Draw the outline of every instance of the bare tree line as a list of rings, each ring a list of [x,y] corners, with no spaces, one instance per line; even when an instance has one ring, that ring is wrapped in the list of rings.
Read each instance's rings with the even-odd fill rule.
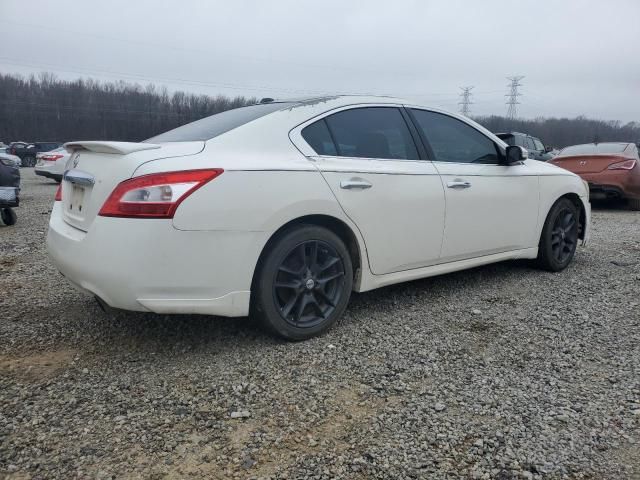
[[[596,142],[618,141],[640,143],[640,122],[631,122],[624,124],[618,121],[608,121],[592,119],[581,116],[574,118],[538,118],[530,120],[524,119],[510,120],[505,117],[497,116],[474,117],[473,119],[494,133],[514,131],[525,133],[541,139],[545,145],[561,148],[571,145]]]
[[[254,98],[198,95],[180,91],[169,94],[166,88],[157,88],[152,85],[143,86],[124,82],[102,82],[91,79],[67,81],[46,73],[28,78],[0,73],[0,140],[5,142],[21,140],[28,141],[60,141],[92,139],[139,141],[184,124],[226,110],[256,102]],[[558,148],[579,143],[614,141],[640,141],[640,123],[596,120],[583,117],[571,118],[545,118],[510,120],[500,116],[475,117],[474,119],[493,132],[516,131],[524,132],[540,138],[544,143]]]
[[[184,124],[219,112],[253,103],[255,99],[240,96],[233,98],[220,95],[215,97],[190,94],[180,91],[169,94],[166,88],[157,89],[154,85],[143,86],[124,82],[100,82],[93,79],[68,81],[58,79],[52,74],[44,73],[36,77],[23,78],[18,76],[0,74],[0,141],[59,141],[97,139],[131,141],[139,141]]]

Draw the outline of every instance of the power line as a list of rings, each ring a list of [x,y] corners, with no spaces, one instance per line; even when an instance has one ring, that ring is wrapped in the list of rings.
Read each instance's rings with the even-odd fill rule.
[[[509,93],[505,95],[507,98],[506,105],[508,105],[507,115],[506,115],[509,120],[515,120],[517,117],[517,105],[521,103],[518,101],[518,97],[523,95],[518,92],[518,87],[522,86],[521,80],[526,77],[522,76],[512,76],[506,78],[511,82],[507,85],[509,89]]]
[[[470,117],[470,105],[474,103],[471,100],[471,91],[475,86],[467,86],[465,87],[460,87],[461,91],[460,95],[461,101],[457,103],[460,105],[460,113],[465,116]]]

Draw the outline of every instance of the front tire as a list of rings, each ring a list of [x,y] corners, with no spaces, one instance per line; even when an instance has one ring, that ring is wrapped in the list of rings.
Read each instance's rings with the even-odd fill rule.
[[[268,329],[286,339],[294,341],[305,340],[326,332],[342,315],[348,303],[353,284],[353,268],[350,255],[343,241],[328,229],[313,225],[299,225],[286,230],[279,235],[266,253],[259,270],[255,287],[255,309]]]
[[[561,198],[552,207],[545,221],[539,244],[538,256],[537,260],[538,266],[546,270],[556,272],[563,270],[569,265],[574,256],[578,241],[579,217],[579,211],[575,204],[566,198]]]

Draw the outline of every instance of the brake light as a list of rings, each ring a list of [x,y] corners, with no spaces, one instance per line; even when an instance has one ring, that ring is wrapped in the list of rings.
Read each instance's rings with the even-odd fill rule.
[[[145,175],[123,181],[115,188],[102,207],[99,213],[100,216],[136,218],[173,218],[175,212],[180,203],[196,190],[223,173],[223,169],[204,169],[197,170],[170,172]]]
[[[56,161],[61,158],[63,157],[63,155],[55,154],[51,155],[43,155],[40,157],[42,160],[49,161]]]
[[[609,165],[608,169],[611,170],[631,170],[635,167],[636,163],[636,159],[631,159],[625,161],[616,163]]]
[[[61,182],[58,186],[58,187],[55,194],[54,201],[62,201],[62,185]]]

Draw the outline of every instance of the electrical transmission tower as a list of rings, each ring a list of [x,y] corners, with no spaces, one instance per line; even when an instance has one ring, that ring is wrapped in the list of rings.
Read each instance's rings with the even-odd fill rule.
[[[472,86],[460,87],[461,91],[460,95],[461,101],[457,103],[460,105],[460,113],[463,115],[468,117],[470,114],[470,105],[474,103],[471,100],[471,90],[475,87]]]
[[[522,86],[521,80],[525,77],[523,76],[514,76],[506,78],[510,81],[509,88],[509,93],[505,95],[507,98],[506,105],[508,105],[507,116],[508,120],[513,120],[517,118],[517,105],[521,103],[518,101],[518,97],[522,95],[522,94],[518,92],[518,87]]]

